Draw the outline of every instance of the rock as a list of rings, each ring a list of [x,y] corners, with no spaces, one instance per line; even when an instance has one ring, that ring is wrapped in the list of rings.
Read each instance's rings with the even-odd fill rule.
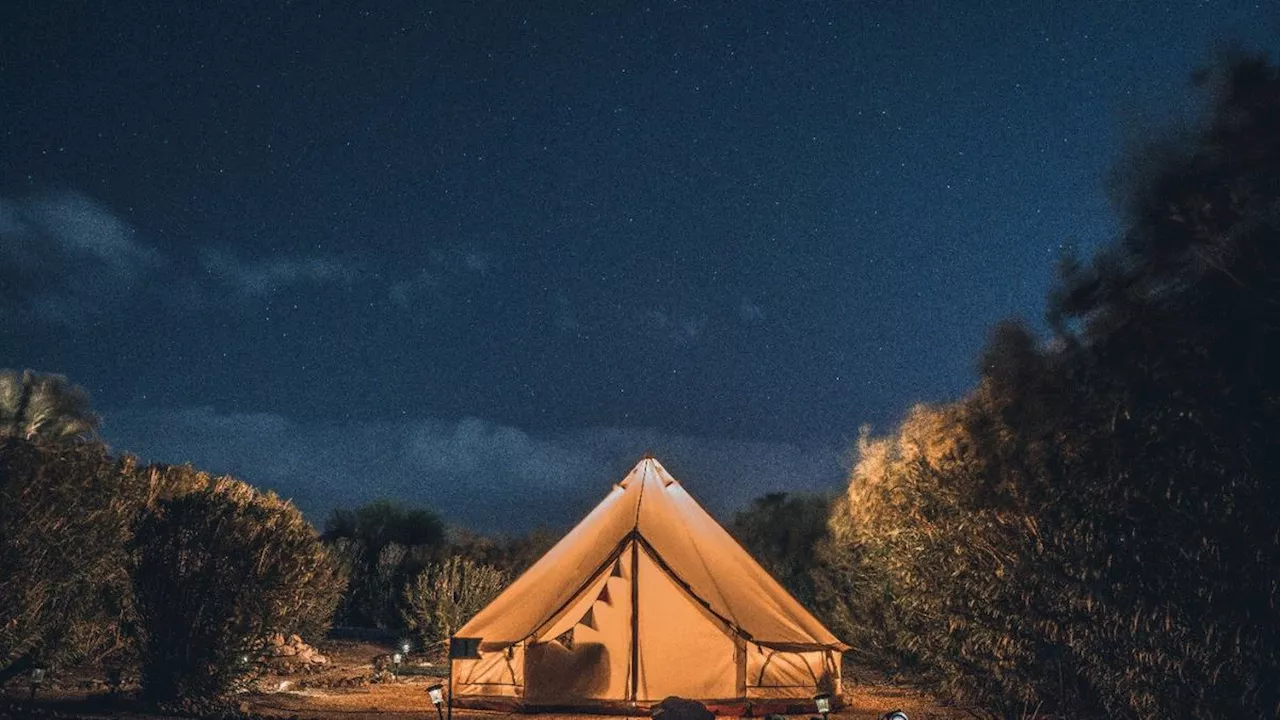
[[[280,656],[285,656],[285,657],[297,655],[298,651],[295,647],[288,645],[284,645],[277,648],[276,654]]]
[[[311,656],[311,662],[315,664],[327,664],[329,661],[327,657],[321,654],[317,654]]]
[[[269,639],[269,643],[273,646],[279,647],[285,644],[285,640],[284,636],[280,633],[276,633],[271,635]]]
[[[289,644],[296,647],[301,646],[305,644],[301,637],[296,634],[292,634],[289,638]]]
[[[715,720],[715,715],[703,704],[694,700],[689,700],[670,695],[651,709],[651,717],[655,719],[668,720]]]

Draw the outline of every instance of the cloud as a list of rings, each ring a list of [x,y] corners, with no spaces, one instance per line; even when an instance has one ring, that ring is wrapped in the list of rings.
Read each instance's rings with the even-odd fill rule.
[[[436,250],[428,254],[422,266],[416,272],[391,282],[387,289],[388,298],[401,308],[410,309],[425,304],[425,300],[434,299],[439,300],[453,293],[464,292],[475,287],[478,279],[485,279],[497,271],[501,264],[498,256],[483,251],[454,249],[450,250]]]
[[[250,259],[243,259],[226,250],[209,248],[200,252],[200,264],[205,273],[244,298],[264,298],[299,286],[331,286],[350,287],[356,280],[355,270],[347,263],[330,256],[281,255]]]
[[[567,528],[589,511],[646,451],[656,455],[706,508],[723,518],[767,491],[830,491],[842,486],[846,473],[844,449],[682,436],[641,429],[591,429],[545,435],[472,417],[451,421],[435,419],[332,424],[302,423],[272,413],[229,413],[198,407],[170,409],[134,409],[105,413],[104,428],[116,451],[132,451],[147,460],[177,463],[188,461],[205,470],[230,473],[291,498],[319,525],[333,507],[351,507],[381,497],[437,508],[448,520],[484,531],[519,532],[540,524]]]
[[[9,320],[77,325],[114,309],[138,293],[148,274],[166,265],[164,258],[140,239],[136,231],[104,206],[79,193],[67,192],[16,199],[0,198],[0,307]]]
[[[652,332],[666,335],[674,342],[683,344],[694,341],[701,337],[709,325],[709,321],[707,315],[674,315],[662,310],[648,310],[641,317],[641,326]]]

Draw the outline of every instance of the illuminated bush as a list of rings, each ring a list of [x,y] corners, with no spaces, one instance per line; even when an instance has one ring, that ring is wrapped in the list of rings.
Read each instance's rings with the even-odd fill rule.
[[[79,661],[123,648],[128,644],[122,627],[129,613],[128,541],[133,520],[146,498],[145,485],[135,471],[134,458],[111,459],[101,445],[88,443],[47,443],[0,437],[0,675],[20,670],[36,656],[47,662]]]
[[[409,628],[417,633],[425,645],[445,640],[496,596],[506,584],[507,576],[495,567],[476,563],[464,558],[453,556],[441,563],[428,566],[404,590],[404,618]]]
[[[1199,133],[1142,158],[1123,239],[1088,266],[1068,262],[1051,304],[1052,342],[1042,343],[1017,324],[999,325],[982,359],[980,385],[958,403],[914,409],[895,434],[863,441],[846,498],[830,519],[839,572],[814,576],[818,594],[846,625],[854,645],[868,647],[884,664],[908,668],[933,689],[999,717],[1272,717],[1280,705],[1280,603],[1276,602],[1280,562],[1280,308],[1280,72],[1261,61],[1245,59],[1222,74],[1216,111]]]
[[[141,671],[144,697],[156,703],[219,697],[253,673],[253,662],[269,633],[284,633],[316,638],[326,631],[344,584],[337,565],[319,541],[318,535],[292,504],[230,478],[209,479],[204,487],[156,502],[152,511],[139,519],[133,544],[139,556],[132,581],[143,635]]]

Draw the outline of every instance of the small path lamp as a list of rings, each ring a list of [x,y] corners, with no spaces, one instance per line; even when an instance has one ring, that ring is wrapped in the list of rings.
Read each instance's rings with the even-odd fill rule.
[[[881,716],[880,720],[909,720],[909,719],[906,713],[900,710],[894,710]]]
[[[813,697],[816,706],[817,712],[821,714],[823,720],[826,720],[831,710],[831,697],[830,693],[822,692]]]
[[[46,668],[42,665],[37,663],[32,667],[29,680],[30,680],[29,712],[34,706],[34,700],[39,687],[44,683],[46,675]]]
[[[438,683],[429,687],[427,690],[431,700],[437,710],[438,716],[443,720],[444,689],[444,685]]]
[[[392,655],[392,671],[393,677],[397,677],[404,658],[401,652],[397,652]]]

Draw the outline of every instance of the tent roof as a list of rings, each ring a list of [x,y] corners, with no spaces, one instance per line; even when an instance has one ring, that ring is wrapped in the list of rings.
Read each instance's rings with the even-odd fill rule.
[[[637,539],[686,590],[741,635],[761,645],[792,648],[846,648],[753,559],[678,483],[655,458],[645,458],[567,535],[478,614],[455,633],[458,637],[480,637],[485,646],[493,647],[514,644],[535,635],[572,608],[573,600],[612,566],[629,540]]]

